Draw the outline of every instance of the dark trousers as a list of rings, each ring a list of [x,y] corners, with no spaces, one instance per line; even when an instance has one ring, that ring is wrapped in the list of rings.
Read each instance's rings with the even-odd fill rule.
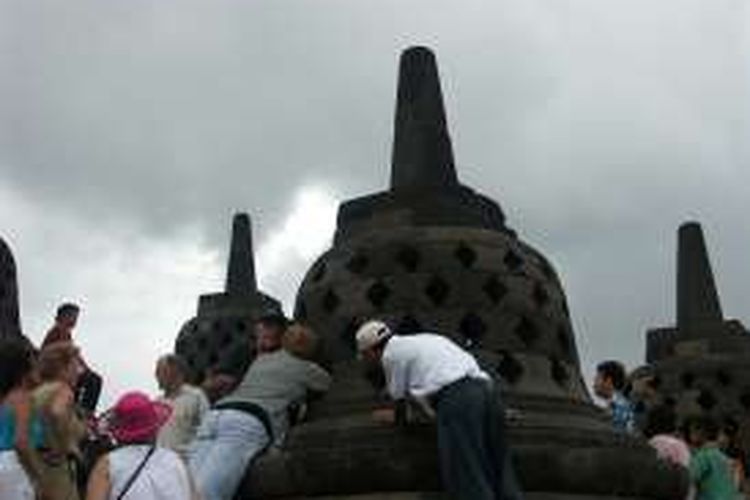
[[[79,408],[86,411],[89,415],[94,414],[100,396],[102,384],[102,378],[96,373],[90,370],[86,370],[79,378],[76,386],[75,395],[76,402]]]
[[[437,432],[442,478],[447,491],[453,500],[518,500],[522,498],[510,463],[504,427],[504,412],[500,401],[489,383],[478,379],[464,378],[441,389],[436,397]]]

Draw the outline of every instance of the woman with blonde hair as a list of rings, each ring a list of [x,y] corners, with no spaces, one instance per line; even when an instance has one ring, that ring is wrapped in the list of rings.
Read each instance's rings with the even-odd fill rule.
[[[80,457],[78,445],[86,431],[85,425],[77,414],[73,392],[80,370],[78,350],[71,342],[59,342],[44,348],[39,355],[39,374],[43,383],[34,390],[32,397],[34,406],[41,416],[44,426],[44,438],[38,454],[42,489],[49,500],[79,500],[76,479],[76,464]]]

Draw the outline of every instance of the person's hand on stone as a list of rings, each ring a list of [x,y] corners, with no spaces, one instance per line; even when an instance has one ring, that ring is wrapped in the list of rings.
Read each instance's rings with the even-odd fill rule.
[[[392,408],[380,408],[372,411],[372,419],[376,422],[386,424],[394,424],[396,419],[395,416],[395,410]]]

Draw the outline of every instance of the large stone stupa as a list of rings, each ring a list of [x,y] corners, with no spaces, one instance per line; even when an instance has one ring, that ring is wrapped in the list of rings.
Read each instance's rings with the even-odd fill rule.
[[[231,366],[237,376],[241,376],[252,357],[252,325],[259,316],[273,310],[282,311],[279,301],[258,290],[255,272],[250,220],[247,214],[242,213],[234,216],[230,252],[224,292],[200,295],[197,315],[185,323],[180,331],[176,342],[175,351],[186,359],[196,378],[195,382],[199,383],[208,368],[219,366]]]
[[[428,425],[400,429],[372,422],[370,412],[377,403],[375,392],[364,381],[354,354],[354,332],[362,320],[374,317],[385,318],[404,334],[421,330],[445,334],[472,351],[496,377],[513,411],[509,431],[519,477],[528,499],[602,500],[607,499],[679,499],[685,490],[685,476],[662,465],[645,442],[614,432],[606,415],[592,404],[581,374],[576,345],[562,284],[549,261],[507,227],[499,204],[461,184],[457,177],[434,56],[430,50],[418,46],[402,53],[396,110],[390,189],[341,204],[333,247],[316,261],[301,283],[295,313],[322,335],[335,378],[331,392],[311,410],[308,421],[293,429],[284,449],[256,460],[243,491],[247,498],[320,499],[405,499],[441,498],[434,429]]]

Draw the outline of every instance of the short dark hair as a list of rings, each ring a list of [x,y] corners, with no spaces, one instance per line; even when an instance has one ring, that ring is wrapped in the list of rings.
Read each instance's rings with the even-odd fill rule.
[[[677,429],[677,416],[674,408],[666,404],[660,404],[650,409],[647,413],[643,433],[645,437],[650,438],[659,434],[673,434]]]
[[[62,304],[57,308],[56,313],[56,318],[59,318],[76,314],[80,313],[80,306],[71,302],[67,302]]]
[[[686,439],[690,439],[690,432],[695,431],[700,432],[706,440],[711,441],[718,439],[719,426],[714,418],[707,415],[693,415],[688,417],[687,417],[683,425],[683,433]]]
[[[621,362],[613,360],[608,360],[598,364],[596,368],[597,372],[603,376],[609,378],[612,382],[613,386],[617,391],[621,391],[625,388],[626,382],[626,373],[624,365]]]
[[[12,337],[14,338],[0,338],[0,398],[4,398],[9,392],[20,385],[26,375],[32,370],[34,361],[34,355],[33,350],[25,339]]]
[[[266,312],[257,318],[255,323],[259,324],[280,330],[283,333],[289,325],[289,321],[281,312],[273,311],[271,312]]]

